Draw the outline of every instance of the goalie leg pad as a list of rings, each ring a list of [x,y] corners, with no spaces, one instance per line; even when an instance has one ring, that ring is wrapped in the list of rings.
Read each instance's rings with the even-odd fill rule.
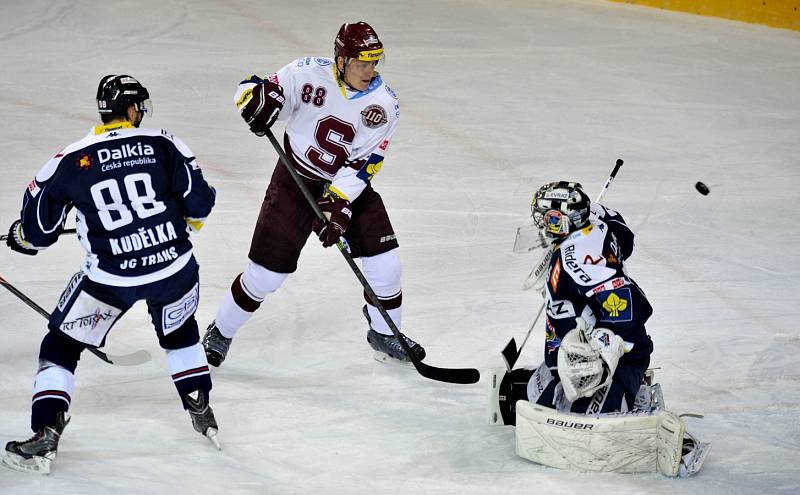
[[[486,371],[484,375],[488,377],[487,394],[487,422],[491,425],[515,425],[515,404],[519,401],[528,401],[528,384],[530,379],[538,370],[519,368],[507,373],[506,368],[493,368]]]
[[[519,456],[537,463],[556,468],[581,471],[633,473],[657,471],[657,448],[656,433],[659,415],[614,415],[595,417],[563,413],[528,402],[520,401],[516,407],[516,451]]]
[[[685,425],[681,419],[676,415],[667,411],[661,411],[660,419],[657,428],[658,462],[658,471],[662,474],[673,477],[678,476],[682,453],[683,440],[685,433]]]
[[[519,401],[516,406],[516,451],[519,456],[545,466],[578,471],[594,471],[628,473],[657,472],[670,477],[687,477],[699,472],[710,450],[710,444],[699,442],[687,433],[683,420],[675,414],[664,410],[658,410],[651,414],[641,413],[613,414],[596,416],[584,416],[559,412],[527,401]]]

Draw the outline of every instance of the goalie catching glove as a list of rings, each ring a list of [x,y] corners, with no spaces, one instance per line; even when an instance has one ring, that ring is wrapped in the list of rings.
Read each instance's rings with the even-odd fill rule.
[[[576,327],[572,330],[562,339],[558,352],[558,373],[567,399],[572,402],[582,397],[591,397],[596,391],[605,386],[610,385],[617,367],[620,357],[633,348],[633,344],[628,343],[609,329],[590,327],[584,319],[579,317],[576,321]]]
[[[264,136],[266,132],[273,124],[278,117],[285,101],[282,87],[268,80],[266,80],[252,88],[251,98],[241,109],[241,116],[249,126],[251,131],[259,137]]]
[[[349,200],[338,195],[328,188],[324,195],[317,203],[327,219],[327,223],[318,218],[315,221],[312,228],[322,242],[323,247],[327,248],[337,243],[346,230],[349,222],[352,216]]]

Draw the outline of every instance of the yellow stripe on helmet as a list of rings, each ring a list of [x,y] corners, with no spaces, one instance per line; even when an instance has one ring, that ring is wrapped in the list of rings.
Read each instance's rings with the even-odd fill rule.
[[[358,60],[365,61],[374,61],[378,60],[382,57],[384,52],[383,48],[372,50],[368,50],[360,51],[358,56]]]

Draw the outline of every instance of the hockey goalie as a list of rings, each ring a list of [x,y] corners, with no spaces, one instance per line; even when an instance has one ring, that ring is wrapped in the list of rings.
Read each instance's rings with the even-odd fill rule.
[[[516,454],[537,463],[563,469],[628,473],[659,472],[668,476],[689,476],[699,471],[710,449],[710,444],[698,442],[687,432],[683,418],[665,409],[660,386],[653,383],[653,374],[648,370],[653,344],[644,327],[653,310],[644,293],[626,271],[623,265],[633,251],[633,234],[620,214],[590,200],[579,183],[562,181],[545,184],[533,195],[532,208],[533,222],[542,232],[551,256],[535,287],[542,291],[545,299],[545,360],[537,367],[512,369],[515,358],[505,367],[488,372],[489,424],[516,425]]]

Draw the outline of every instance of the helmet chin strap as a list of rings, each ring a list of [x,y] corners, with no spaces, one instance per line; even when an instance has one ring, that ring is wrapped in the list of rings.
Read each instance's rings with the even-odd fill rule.
[[[351,85],[346,79],[345,75],[347,67],[352,59],[353,58],[347,57],[342,57],[344,61],[344,68],[340,71],[338,68],[338,60],[337,63],[337,75],[342,83],[350,89],[354,91],[360,91]]]

